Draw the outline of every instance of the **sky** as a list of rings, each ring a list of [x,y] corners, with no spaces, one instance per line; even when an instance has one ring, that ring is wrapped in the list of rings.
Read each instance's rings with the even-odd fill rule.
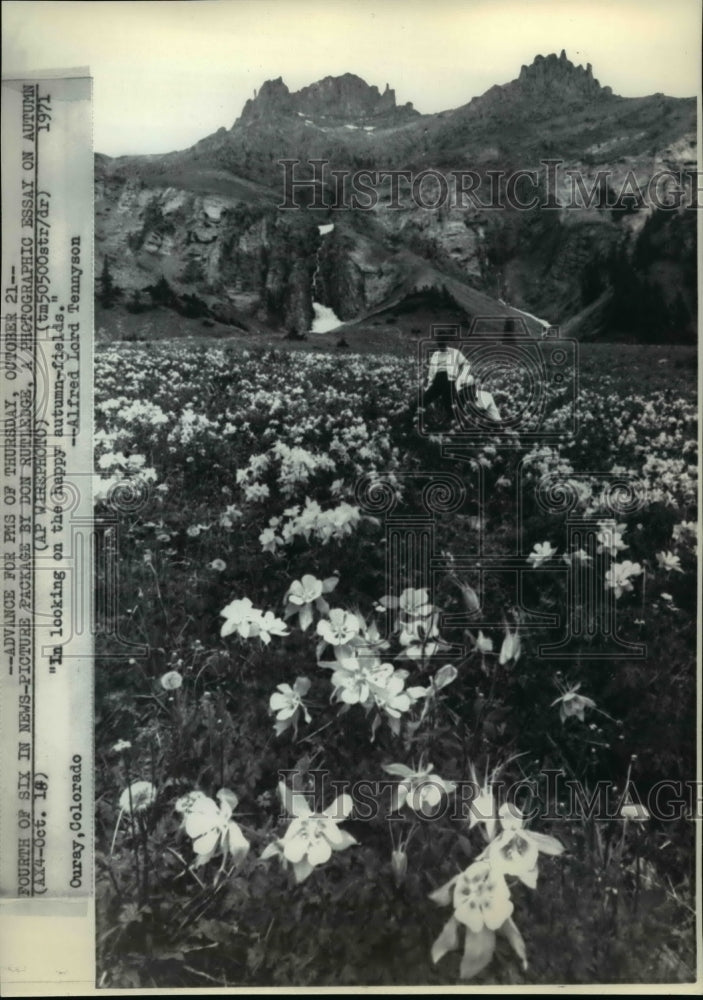
[[[423,114],[458,107],[493,86],[517,78],[521,65],[563,48],[574,64],[592,63],[594,76],[623,96],[641,96],[657,92],[686,97],[697,94],[700,80],[701,6],[699,0],[372,0],[151,0],[31,2],[3,0],[3,75],[60,67],[89,67],[94,80],[94,151],[112,155],[165,152],[185,148],[223,126],[229,129],[261,82],[281,76],[292,91],[327,76],[353,72],[383,90],[387,82],[395,89],[398,103],[412,102]]]

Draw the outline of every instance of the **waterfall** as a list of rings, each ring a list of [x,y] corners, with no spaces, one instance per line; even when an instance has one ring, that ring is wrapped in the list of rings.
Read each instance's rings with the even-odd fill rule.
[[[541,325],[543,331],[551,327],[552,325],[548,320],[542,319],[531,314],[514,306],[509,306],[503,299],[499,298],[498,301],[501,304],[513,309],[517,312],[525,316],[534,320]]]
[[[313,300],[312,304],[314,316],[309,333],[323,334],[338,328],[344,322],[339,319],[331,308]],[[313,296],[315,295],[315,286],[320,266],[319,254],[322,242],[316,253],[316,265],[313,274],[311,287]],[[328,235],[334,228],[334,223],[317,226],[321,237]]]

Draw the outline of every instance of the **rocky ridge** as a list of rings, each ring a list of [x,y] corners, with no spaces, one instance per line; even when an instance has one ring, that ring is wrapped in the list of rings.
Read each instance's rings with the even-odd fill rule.
[[[418,273],[437,290],[456,282],[486,299],[460,297],[465,304],[505,301],[557,323],[571,322],[597,299],[619,294],[612,281],[614,261],[634,266],[635,249],[653,213],[652,203],[595,205],[581,211],[568,208],[568,176],[560,173],[555,205],[527,212],[448,203],[435,209],[420,208],[406,197],[392,210],[383,196],[370,212],[281,212],[280,158],[327,158],[336,169],[477,169],[484,177],[489,171],[539,167],[541,158],[559,155],[592,186],[603,169],[616,192],[631,174],[644,189],[655,170],[664,168],[695,176],[695,102],[655,95],[636,99],[619,98],[595,79],[591,67],[576,66],[563,54],[538,57],[511,82],[494,88],[455,111],[423,116],[407,105],[399,108],[388,84],[383,92],[352,74],[326,78],[292,94],[281,78],[264,83],[229,130],[222,128],[187,151],[155,157],[96,158],[96,210],[97,274],[106,255],[125,300],[164,277],[180,294],[197,299],[206,311],[229,322],[300,331],[308,329],[312,314],[312,272],[318,268],[317,294],[345,321],[359,320],[396,302],[400,289],[412,289]],[[696,239],[690,213],[671,212],[636,260],[641,283],[664,288],[660,297],[691,327],[695,313],[695,286],[687,276],[685,259]],[[596,327],[584,327],[583,336],[617,335],[604,307]],[[334,234],[321,241],[317,225],[334,221]],[[666,299],[671,287],[681,300]]]

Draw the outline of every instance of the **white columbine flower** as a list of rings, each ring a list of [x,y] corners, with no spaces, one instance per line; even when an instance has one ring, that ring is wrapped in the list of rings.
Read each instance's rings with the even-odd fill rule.
[[[605,585],[607,589],[613,589],[617,600],[625,592],[633,591],[633,585],[629,577],[639,575],[643,572],[640,564],[627,560],[622,563],[614,563],[606,573],[605,578]]]
[[[669,551],[663,552],[663,551],[656,554],[657,561],[661,569],[667,572],[675,571],[680,572],[684,572],[680,564],[680,557]]]
[[[499,810],[499,817],[502,830],[483,852],[481,858],[487,858],[496,869],[506,875],[516,876],[528,887],[535,888],[538,874],[537,869],[538,853],[542,853],[557,856],[563,852],[564,846],[555,838],[547,835],[524,829],[524,819],[519,809],[511,803],[504,803]]]
[[[184,815],[183,823],[186,833],[193,841],[193,850],[197,856],[194,867],[205,865],[214,855],[223,854],[220,871],[224,870],[228,855],[232,856],[233,861],[237,864],[244,860],[249,850],[249,843],[244,836],[239,826],[231,817],[238,803],[237,795],[227,789],[221,789],[216,796],[219,804],[199,790],[193,791],[178,799],[175,805],[176,810]]]
[[[621,533],[613,527],[603,524],[599,525],[600,530],[596,537],[598,544],[597,550],[599,554],[605,551],[610,553],[614,557],[629,546],[624,542]]]
[[[323,582],[309,574],[304,574],[301,580],[296,580],[291,584],[287,594],[287,599],[290,603],[299,607],[311,603],[321,596],[323,589]]]
[[[276,691],[270,697],[269,704],[271,711],[276,712],[276,721],[274,725],[277,735],[281,735],[285,731],[292,726],[296,731],[298,718],[302,711],[306,723],[310,723],[311,717],[303,699],[310,689],[311,681],[306,677],[298,677],[292,687],[288,684],[284,683],[279,684]]]
[[[284,782],[279,782],[279,794],[286,811],[294,817],[283,837],[266,848],[261,857],[265,859],[275,854],[292,865],[296,882],[301,883],[311,874],[315,867],[326,863],[334,852],[343,850],[357,843],[356,839],[347,832],[340,829],[338,824],[348,818],[353,808],[353,801],[347,793],[340,796],[326,809],[319,813],[313,813],[304,796],[289,789]]]
[[[321,614],[329,613],[329,607],[322,595],[333,590],[338,582],[338,577],[331,577],[323,581],[318,579],[310,574],[305,574],[301,579],[292,582],[286,595],[286,606],[284,614],[285,619],[297,613],[300,627],[305,632],[313,620],[313,603]]]
[[[582,723],[584,720],[584,710],[587,708],[595,708],[596,704],[592,699],[577,693],[581,687],[580,682],[562,694],[552,702],[552,707],[559,704],[559,710],[562,723],[569,717],[576,716]]]
[[[414,771],[405,765],[399,764],[384,765],[383,769],[388,773],[397,776],[401,779],[398,785],[394,790],[392,800],[392,811],[397,812],[406,804],[412,811],[425,815],[432,815],[439,805],[444,795],[449,795],[454,791],[456,786],[453,782],[442,779],[434,772],[431,763],[423,768]]]
[[[371,679],[371,691],[376,707],[387,715],[390,726],[394,733],[399,734],[400,728],[399,720],[401,715],[410,709],[415,699],[411,693],[405,689],[406,671],[395,670],[390,676],[384,677],[377,675]]]
[[[479,933],[484,927],[494,931],[500,928],[512,915],[513,907],[508,886],[501,871],[496,869],[486,860],[478,860],[461,873],[454,884],[453,895],[454,916],[458,921],[466,926],[474,933]]]
[[[231,601],[219,614],[226,619],[221,628],[220,637],[225,637],[236,631],[244,637],[248,637],[249,633],[248,625],[258,614],[251,601],[248,597]]]
[[[569,554],[564,554],[563,561],[568,565],[572,565],[572,563],[587,563],[592,562],[592,557],[582,548],[578,549]]]
[[[494,868],[487,859],[479,859],[429,896],[431,900],[442,905],[453,905],[454,912],[433,944],[431,954],[433,963],[437,963],[446,953],[460,948],[459,933],[463,926],[465,935],[464,951],[459,971],[460,979],[470,980],[489,964],[494,954],[497,932],[507,939],[522,962],[523,969],[527,968],[526,948],[520,932],[512,920],[513,904],[510,898],[510,892],[502,873]]]
[[[527,558],[528,563],[534,568],[538,567],[543,563],[547,561],[555,555],[557,551],[549,542],[536,543],[533,547],[533,550]]]
[[[348,705],[360,704],[365,705],[370,702],[371,694],[371,677],[375,674],[379,674],[379,678],[387,673],[392,674],[394,669],[391,664],[381,664],[376,657],[369,657],[360,660],[354,656],[339,656],[332,677],[332,683],[335,690],[335,695],[343,702]]]
[[[674,526],[672,533],[672,538],[674,542],[680,542],[689,539],[689,538],[695,540],[697,537],[697,524],[694,522],[688,522],[684,521]]]
[[[260,533],[259,538],[262,547],[262,551],[267,551],[275,554],[276,549],[284,544],[282,540],[271,527],[267,527]]]
[[[330,610],[328,618],[320,620],[317,625],[317,632],[325,642],[333,646],[345,646],[357,636],[360,629],[359,622],[356,615],[350,612],[338,608]]]
[[[425,589],[417,589],[407,588],[402,592],[398,601],[398,609],[405,615],[411,618],[423,618],[432,613],[433,607],[429,600],[429,592]]]
[[[287,635],[288,631],[284,621],[275,617],[273,613],[269,611],[265,613],[258,609],[254,608],[249,598],[234,600],[219,613],[226,619],[221,629],[220,636],[225,637],[236,631],[243,638],[252,638],[259,637],[265,644],[269,643],[272,635],[283,636]]]
[[[284,621],[278,618],[270,611],[263,613],[259,613],[260,617],[256,620],[251,622],[251,636],[260,638],[265,644],[269,643],[272,635],[282,637],[288,635],[288,630]]]

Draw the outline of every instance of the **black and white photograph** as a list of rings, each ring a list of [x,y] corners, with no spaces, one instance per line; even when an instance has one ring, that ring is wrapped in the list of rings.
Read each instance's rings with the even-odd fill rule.
[[[58,817],[59,781],[72,793],[68,886],[91,892],[91,995],[155,991],[571,991],[586,987],[696,995],[701,988],[701,707],[699,651],[698,382],[701,12],[696,0],[438,0],[434,3],[300,0],[3,3],[4,76],[77,67],[92,80],[92,247],[49,223],[61,205],[35,163],[52,87],[16,88],[22,145],[17,278],[22,323],[24,254],[33,258],[34,337],[55,345],[47,363],[70,415],[72,292],[88,296],[93,314],[79,437],[51,451],[61,491],[91,498],[90,531],[82,507],[51,508],[84,539],[90,619],[54,548],[53,590],[32,601],[56,628],[58,594],[73,636],[90,634],[91,694],[56,703],[89,727],[93,748],[71,755],[62,779],[31,750],[26,817],[26,896],[61,897],[46,843],[47,881],[37,882],[37,836]],[[34,406],[33,448],[43,447],[40,375],[25,398],[17,390],[11,320],[14,262],[3,285],[6,432],[16,404]],[[37,288],[62,252],[74,267],[53,326],[43,328]],[[36,695],[75,676],[57,638],[35,644]],[[5,693],[26,707],[26,734],[38,727],[21,667],[4,675]],[[24,554],[40,577],[52,529],[35,526]],[[23,978],[3,954],[9,996]],[[17,753],[4,742],[14,796]],[[3,647],[15,652],[12,602]],[[70,476],[79,450],[92,471]],[[72,144],[66,140],[63,166],[71,182]],[[34,991],[55,996],[61,979]]]

